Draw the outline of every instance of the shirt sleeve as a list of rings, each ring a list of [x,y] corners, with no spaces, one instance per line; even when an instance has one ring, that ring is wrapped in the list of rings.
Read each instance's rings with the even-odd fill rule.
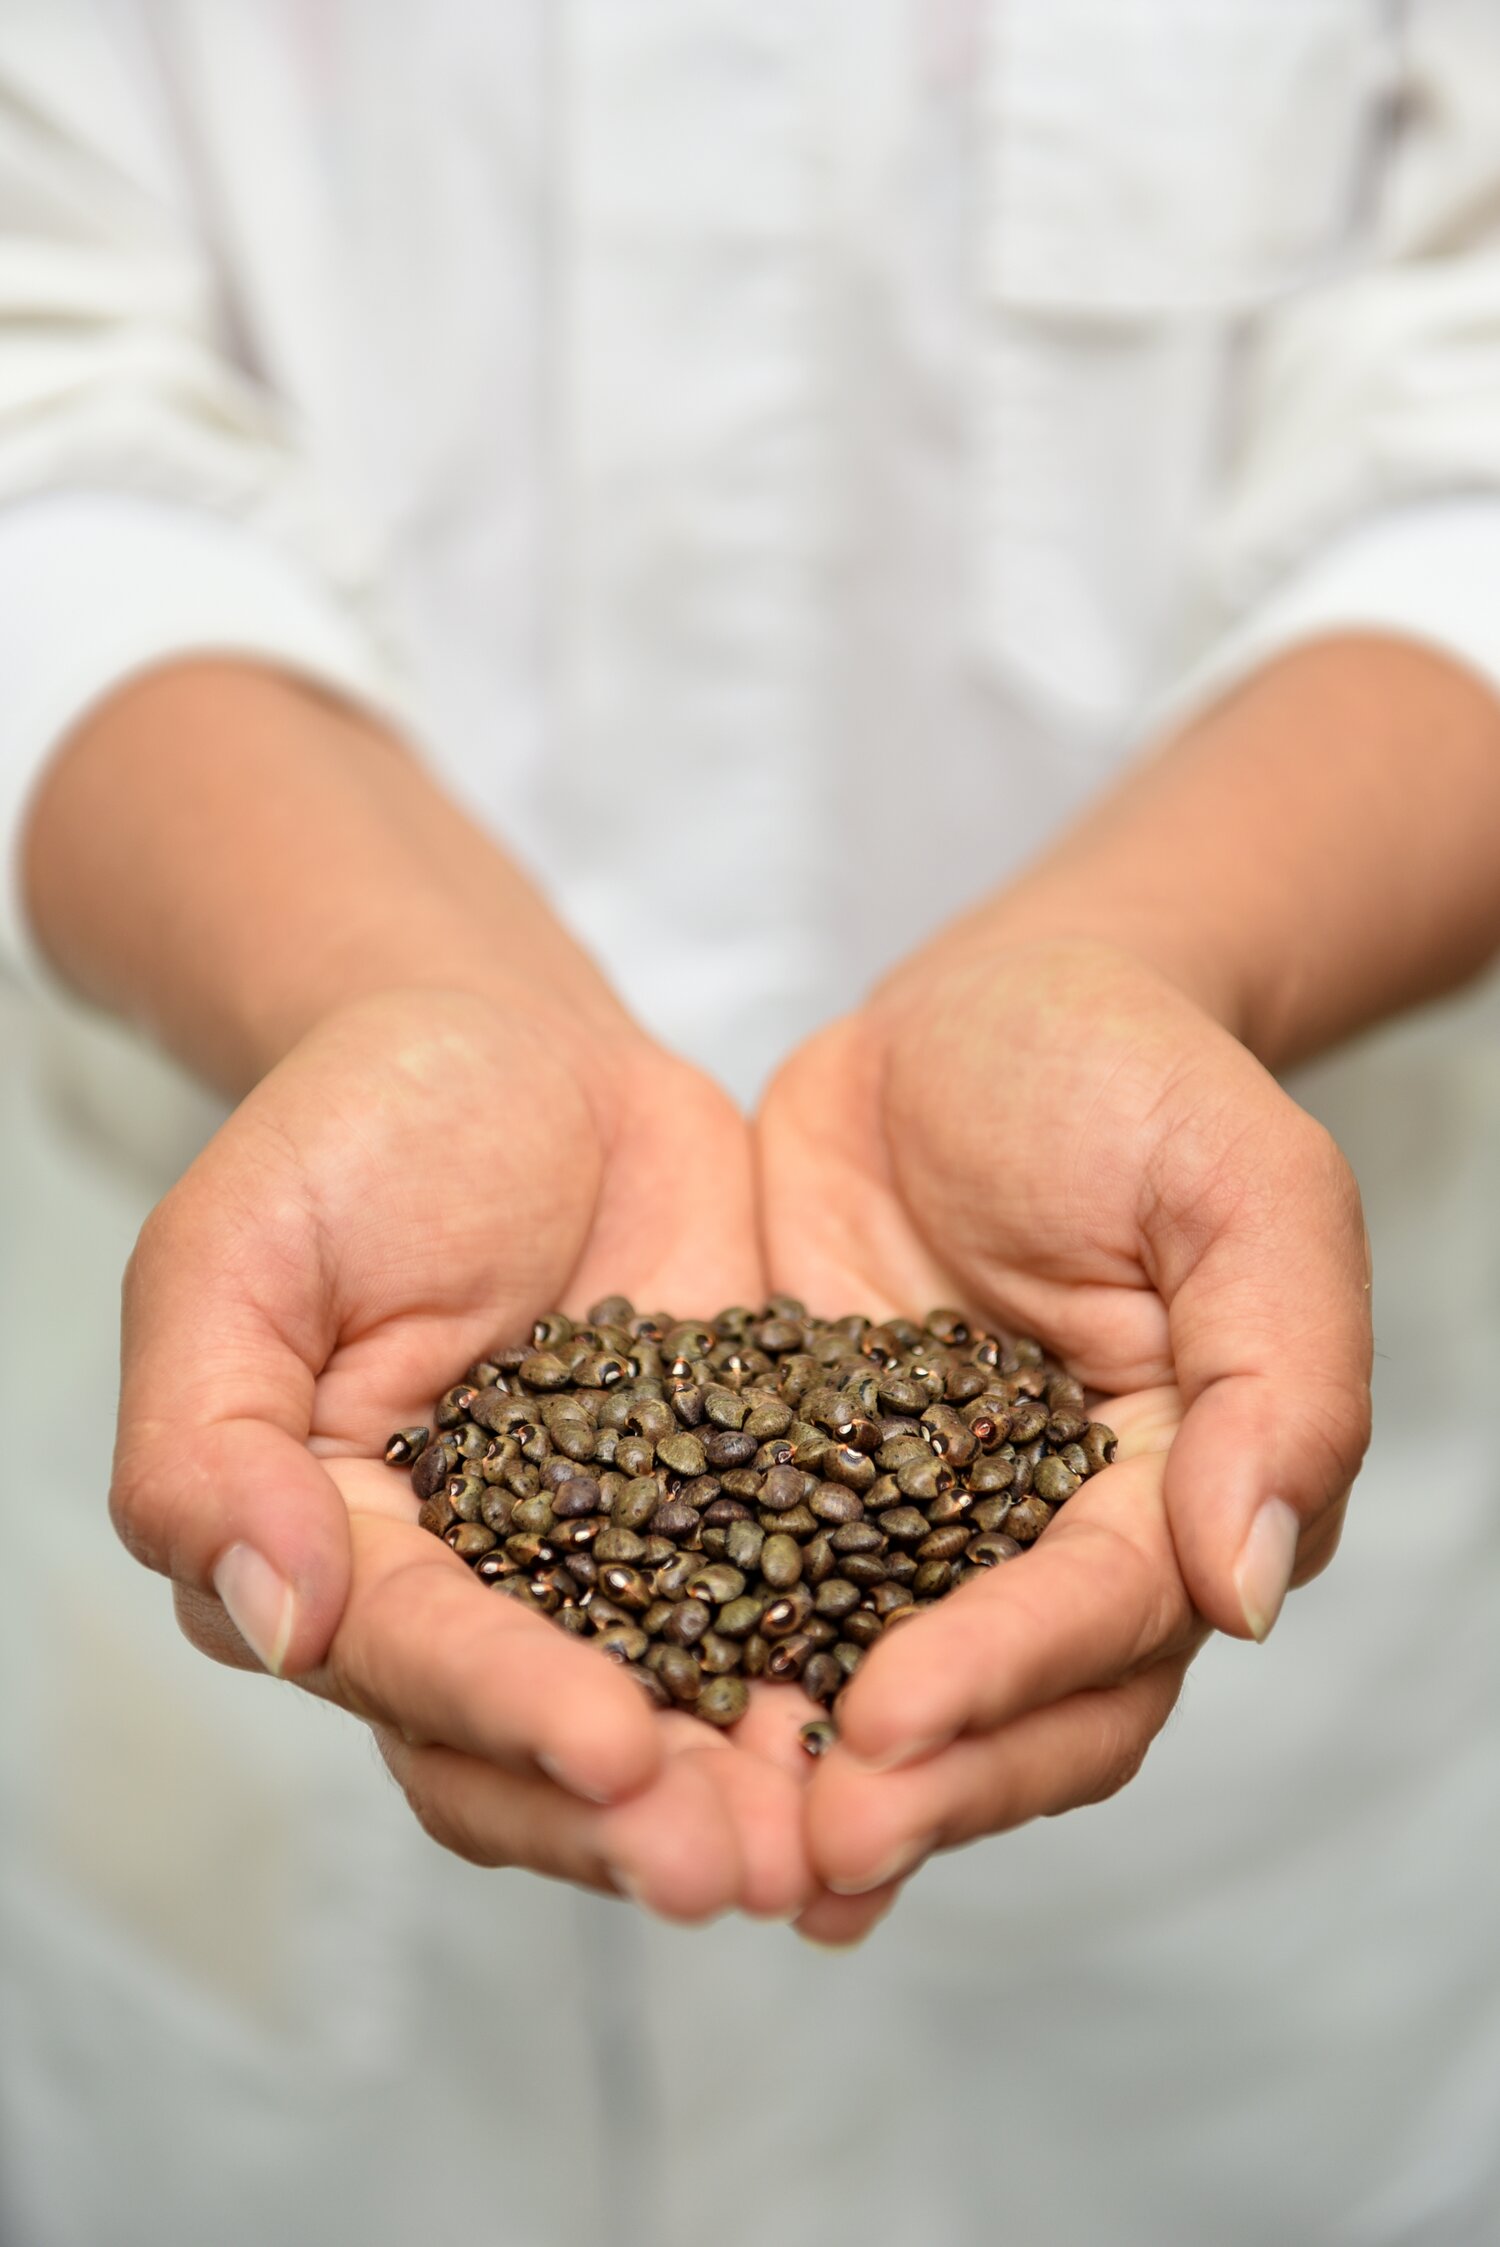
[[[1271,661],[1301,645],[1336,634],[1378,633],[1415,642],[1463,666],[1500,698],[1500,496],[1492,495],[1439,497],[1360,519],[1289,571],[1179,679],[1155,717],[1158,729],[1179,724]]]
[[[1415,0],[1405,12],[1402,71],[1379,159],[1371,168],[1366,253],[1341,273],[1258,318],[1244,340],[1240,401],[1227,470],[1204,537],[1210,610],[1196,639],[1201,653],[1167,700],[1175,719],[1291,646],[1336,631],[1374,630],[1411,638],[1453,658],[1500,692],[1500,11],[1457,0]]]
[[[0,853],[0,963],[25,977],[42,973],[26,932],[17,860],[28,806],[47,758],[88,709],[130,677],[175,657],[211,653],[264,660],[395,716],[402,702],[399,672],[380,624],[370,558],[303,456],[291,417],[237,354],[223,289],[135,8],[128,1],[55,0],[10,11],[0,38]]]

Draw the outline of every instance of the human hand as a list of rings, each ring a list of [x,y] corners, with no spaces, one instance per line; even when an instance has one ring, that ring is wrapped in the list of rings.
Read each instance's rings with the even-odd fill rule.
[[[807,1799],[811,1862],[830,1887],[855,1892],[898,1878],[930,1851],[1106,1795],[1131,1776],[1170,1710],[1205,1626],[1263,1638],[1286,1590],[1327,1563],[1368,1432],[1368,1257],[1353,1180],[1332,1142],[1235,1040],[1160,975],[1106,944],[939,942],[895,976],[861,1012],[826,1029],[789,1062],[768,1094],[757,1137],[770,1282],[832,1311],[848,1303],[880,1312],[955,1299],[1008,1326],[1041,1334],[1108,1403],[1122,1456],[1075,1497],[1022,1567],[999,1568],[875,1649],[841,1704],[842,1743],[819,1766]]]
[[[733,1905],[783,1914],[808,1895],[795,1732],[782,1709],[755,1709],[730,1742],[688,1717],[656,1715],[617,1667],[476,1582],[450,1549],[417,1527],[413,1494],[377,1457],[391,1427],[419,1420],[458,1370],[547,1307],[631,1285],[644,1302],[714,1303],[762,1294],[745,1123],[713,1086],[627,1029],[574,1034],[486,1000],[422,991],[363,1000],[313,1030],[253,1091],[147,1223],[126,1280],[123,1396],[112,1502],[118,1529],[136,1556],[173,1579],[187,1635],[217,1658],[283,1673],[370,1721],[388,1763],[433,1837],[478,1862],[522,1864],[592,1886],[625,1890],[672,1916],[696,1918]]]

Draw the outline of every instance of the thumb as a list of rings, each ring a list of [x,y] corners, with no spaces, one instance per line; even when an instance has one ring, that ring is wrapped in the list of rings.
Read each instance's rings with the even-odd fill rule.
[[[210,1150],[149,1218],[127,1271],[124,1295],[121,1405],[111,1492],[111,1518],[131,1554],[190,1592],[217,1594],[252,1653],[275,1674],[299,1674],[323,1660],[344,1608],[352,1569],[348,1510],[324,1466],[306,1449],[316,1373],[333,1341],[312,1226],[293,1198],[276,1211],[273,1196],[261,1202],[252,1239],[243,1198],[220,1190]]]
[[[1289,1585],[1316,1573],[1334,1553],[1347,1496],[1369,1439],[1371,1339],[1368,1247],[1355,1180],[1330,1136],[1278,1091],[1265,1129],[1240,1127],[1231,1156],[1187,1167],[1168,1150],[1178,1183],[1158,1196],[1148,1232],[1159,1289],[1168,1307],[1174,1363],[1187,1411],[1167,1462],[1164,1497],[1179,1564],[1197,1609],[1220,1631],[1262,1640],[1270,1633]]]

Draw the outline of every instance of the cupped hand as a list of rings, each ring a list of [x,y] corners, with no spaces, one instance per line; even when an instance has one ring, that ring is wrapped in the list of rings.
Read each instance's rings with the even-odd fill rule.
[[[782,1708],[758,1706],[729,1742],[687,1717],[658,1717],[618,1667],[476,1581],[450,1549],[419,1528],[409,1485],[377,1458],[390,1429],[426,1418],[434,1397],[497,1340],[525,1331],[538,1311],[630,1287],[644,1304],[696,1307],[761,1295],[746,1125],[712,1085],[632,1032],[571,1037],[486,1000],[420,991],[367,1000],[324,1022],[251,1093],[146,1224],[126,1280],[122,1401],[111,1506],[129,1549],[174,1580],[183,1628],[205,1652],[291,1677],[367,1719],[422,1822],[437,1840],[480,1863],[526,1865],[694,1919],[733,1906],[783,1915],[808,1898],[795,1731]]]
[[[1333,1143],[1234,1039],[1153,970],[1102,944],[938,943],[895,976],[862,1011],[821,1032],[788,1063],[767,1095],[757,1140],[769,1280],[825,1309],[905,1310],[953,1300],[1007,1327],[1040,1334],[1099,1393],[1122,1438],[1120,1459],[1078,1493],[1024,1562],[999,1568],[876,1648],[843,1698],[841,1745],[820,1765],[807,1802],[812,1865],[832,1888],[856,1893],[898,1877],[931,1850],[1102,1796],[1130,1777],[1169,1712],[1205,1627],[1263,1638],[1287,1589],[1327,1563],[1367,1437],[1370,1340],[1367,1251],[1355,1186]]]

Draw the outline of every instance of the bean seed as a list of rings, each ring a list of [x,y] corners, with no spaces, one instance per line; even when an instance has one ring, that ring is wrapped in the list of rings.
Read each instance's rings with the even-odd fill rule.
[[[954,1471],[945,1460],[929,1455],[926,1459],[905,1461],[895,1472],[899,1491],[908,1499],[932,1499],[951,1489],[955,1481]]]
[[[773,1641],[767,1656],[765,1674],[773,1679],[784,1681],[800,1678],[810,1657],[814,1654],[813,1642],[805,1633],[794,1632]]]
[[[829,1543],[834,1552],[841,1555],[878,1552],[883,1549],[886,1539],[874,1522],[867,1519],[844,1525],[832,1531],[829,1537]]]
[[[937,1599],[951,1588],[953,1570],[947,1560],[935,1559],[926,1561],[919,1565],[911,1582],[912,1593],[919,1599]]]
[[[971,1511],[970,1523],[973,1530],[989,1532],[1002,1529],[1011,1511],[1015,1501],[1007,1497],[981,1500]]]
[[[428,1443],[430,1431],[426,1426],[415,1426],[397,1431],[388,1439],[383,1455],[386,1464],[394,1466],[409,1465]]]
[[[968,1560],[976,1566],[986,1568],[994,1566],[1016,1557],[1023,1548],[1013,1537],[1001,1533],[980,1533],[974,1537],[965,1549]]]
[[[759,1595],[745,1595],[727,1604],[718,1614],[715,1627],[722,1635],[738,1640],[747,1639],[757,1628],[767,1603],[764,1597]]]
[[[759,1620],[760,1634],[769,1639],[778,1639],[799,1632],[813,1611],[813,1595],[805,1586],[798,1584],[791,1589],[781,1593],[768,1604]]]
[[[602,1562],[620,1562],[636,1565],[645,1557],[645,1541],[633,1532],[612,1524],[598,1535],[594,1543],[595,1557]]]
[[[917,1508],[908,1506],[888,1510],[878,1517],[878,1526],[885,1536],[900,1544],[910,1544],[924,1540],[929,1533],[929,1526],[926,1518]]]
[[[701,1687],[696,1700],[696,1714],[719,1727],[727,1727],[734,1724],[745,1714],[749,1700],[748,1688],[741,1677],[725,1674],[712,1676]]]
[[[672,1698],[666,1686],[659,1677],[643,1665],[629,1665],[625,1672],[638,1684],[658,1709],[672,1706]]]
[[[662,1635],[678,1646],[691,1647],[712,1627],[713,1617],[710,1607],[700,1599],[686,1598],[674,1606],[671,1613],[661,1627]]]
[[[794,1538],[782,1532],[767,1538],[761,1554],[760,1569],[763,1580],[775,1590],[786,1590],[800,1581],[803,1568],[802,1552]]]
[[[425,1501],[418,1512],[419,1527],[442,1538],[457,1519],[445,1494],[440,1490],[435,1496]]]
[[[1080,1487],[1080,1479],[1059,1457],[1046,1456],[1039,1461],[1033,1470],[1033,1489],[1037,1496],[1051,1503],[1062,1503]]]
[[[493,1532],[481,1523],[460,1521],[451,1526],[446,1535],[447,1541],[463,1560],[473,1562],[494,1549],[497,1541]]]
[[[616,1625],[598,1635],[595,1642],[604,1653],[622,1664],[639,1663],[645,1657],[650,1643],[645,1631],[637,1625]]]
[[[735,1521],[730,1527],[726,1541],[726,1558],[737,1568],[747,1573],[759,1569],[767,1534],[752,1520]]]
[[[774,1513],[786,1512],[802,1504],[804,1483],[803,1474],[793,1465],[773,1467],[766,1472],[760,1495],[761,1508]]]
[[[698,1698],[702,1683],[701,1668],[695,1656],[685,1648],[669,1642],[657,1645],[648,1658],[674,1700],[683,1704],[694,1703]]]
[[[651,1518],[650,1528],[658,1535],[676,1542],[686,1542],[699,1527],[700,1517],[697,1510],[682,1499],[671,1499],[659,1506]]]
[[[1045,1530],[1051,1519],[1050,1508],[1038,1497],[1029,1497],[1011,1508],[1006,1520],[1006,1531],[1011,1538],[1022,1545],[1031,1544]]]
[[[823,1532],[810,1539],[804,1546],[802,1552],[804,1580],[815,1587],[834,1573],[837,1564],[828,1534]]]
[[[496,1344],[437,1402],[430,1429],[413,1424],[386,1439],[386,1462],[409,1472],[422,1529],[445,1538],[484,1584],[594,1639],[660,1705],[695,1706],[713,1722],[735,1722],[752,1676],[799,1678],[813,1697],[832,1704],[871,1644],[1043,1535],[1056,1508],[1116,1456],[1113,1431],[1087,1416],[1083,1387],[1030,1339],[983,1333],[958,1311],[934,1311],[924,1327],[909,1318],[816,1320],[793,1298],[774,1298],[760,1310],[732,1304],[707,1321],[640,1313],[618,1295],[597,1302],[584,1323],[547,1311],[523,1342]]]
[[[844,1577],[830,1577],[817,1587],[814,1596],[815,1612],[838,1621],[852,1613],[858,1606],[863,1595],[859,1586]]]

